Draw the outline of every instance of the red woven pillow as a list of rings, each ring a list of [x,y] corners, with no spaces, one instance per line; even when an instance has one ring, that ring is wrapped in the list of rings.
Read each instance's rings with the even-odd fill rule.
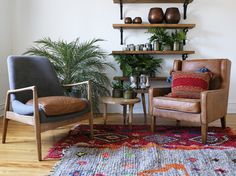
[[[172,92],[169,94],[168,95],[169,97],[180,98],[187,98],[198,99],[200,98],[200,94],[203,90],[204,91],[208,90],[209,87],[210,75],[209,73],[189,72],[184,72],[178,71],[172,73]]]

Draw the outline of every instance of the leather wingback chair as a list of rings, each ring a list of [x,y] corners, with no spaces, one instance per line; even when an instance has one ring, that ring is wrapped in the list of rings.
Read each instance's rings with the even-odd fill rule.
[[[7,61],[8,63],[8,68],[10,88],[6,96],[5,109],[3,121],[3,132],[2,143],[5,143],[7,131],[8,121],[13,120],[34,126],[35,131],[38,155],[38,160],[42,160],[41,147],[41,132],[51,130],[61,126],[78,122],[80,120],[89,119],[91,136],[93,135],[93,113],[91,103],[91,81],[86,81],[84,82],[66,85],[61,86],[51,63],[47,58],[32,56],[10,56]],[[67,88],[80,85],[85,83],[87,86],[88,96],[87,100],[65,96],[64,93],[63,86]]]
[[[152,121],[151,128],[153,132],[156,122],[156,117],[165,118],[176,119],[178,122],[183,120],[184,121],[197,122],[201,124],[202,143],[206,144],[207,138],[207,134],[208,124],[218,119],[222,119],[221,120],[222,129],[226,127],[226,119],[228,100],[229,89],[230,81],[230,77],[231,61],[227,59],[202,59],[198,60],[187,60],[183,61],[179,60],[175,60],[173,66],[173,71],[195,71],[200,69],[204,67],[209,69],[213,73],[213,77],[210,81],[209,86],[209,90],[201,92],[200,99],[173,98],[164,96],[171,92],[171,88],[151,88],[149,91],[149,102],[150,112],[149,112],[152,117]]]

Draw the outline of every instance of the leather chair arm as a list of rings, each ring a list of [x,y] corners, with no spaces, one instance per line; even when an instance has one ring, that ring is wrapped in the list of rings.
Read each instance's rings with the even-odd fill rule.
[[[149,91],[149,114],[152,115],[153,113],[153,97],[162,96],[166,95],[171,92],[171,87],[163,87],[161,88],[150,88]]]
[[[206,124],[221,118],[227,114],[228,97],[228,93],[226,89],[220,89],[216,90],[213,90],[205,91],[201,93],[201,120],[203,124]]]

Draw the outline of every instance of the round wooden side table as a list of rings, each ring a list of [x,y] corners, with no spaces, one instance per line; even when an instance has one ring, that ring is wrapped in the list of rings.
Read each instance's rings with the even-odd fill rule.
[[[124,107],[123,110],[124,124],[126,124],[127,108],[128,105],[129,107],[129,111],[128,122],[130,126],[132,124],[133,116],[133,108],[136,103],[140,102],[140,99],[139,98],[131,99],[120,98],[106,97],[102,97],[101,100],[104,105],[104,115],[103,113],[104,120],[104,124],[106,124],[107,118],[107,105],[110,104],[118,104],[123,106]]]

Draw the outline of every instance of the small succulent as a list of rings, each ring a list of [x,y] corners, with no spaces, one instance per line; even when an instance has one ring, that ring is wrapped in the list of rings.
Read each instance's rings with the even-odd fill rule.
[[[113,81],[112,84],[112,88],[115,89],[123,89],[123,86],[120,80],[115,80],[117,81]]]

